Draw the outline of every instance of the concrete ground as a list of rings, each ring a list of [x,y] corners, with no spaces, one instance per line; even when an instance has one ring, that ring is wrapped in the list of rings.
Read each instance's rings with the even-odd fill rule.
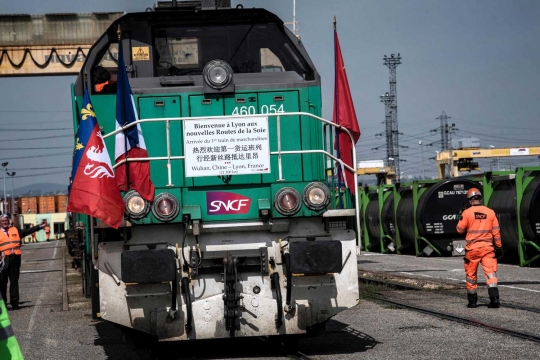
[[[257,339],[216,340],[200,342],[166,344],[153,349],[141,339],[127,337],[113,324],[102,321],[92,321],[90,314],[90,302],[81,294],[81,280],[79,270],[71,269],[71,260],[62,240],[46,243],[23,245],[23,263],[20,281],[22,309],[8,312],[26,360],[119,359],[285,359],[281,352]],[[317,338],[300,340],[299,350],[314,359],[464,359],[473,357],[477,359],[537,359],[540,348],[538,344],[467,325],[463,325],[364,299],[357,306],[341,313],[328,323],[328,333]],[[462,284],[461,259],[439,259],[378,255],[362,255],[359,259],[359,271],[384,271],[411,277],[441,279]],[[418,297],[407,291],[396,292],[389,294],[398,298],[438,306],[446,311],[474,311],[473,315],[488,320],[496,316],[517,326],[521,323],[531,329],[539,323],[538,314],[529,313],[527,318],[515,318],[516,310],[505,308],[494,310],[483,307],[476,309],[464,309],[465,300],[450,294],[429,293]],[[500,270],[501,300],[540,307],[537,297],[540,290],[540,269],[524,269],[503,265]],[[63,279],[62,264],[66,263],[66,277],[69,311],[63,311]],[[362,291],[367,291],[366,286],[361,284]]]

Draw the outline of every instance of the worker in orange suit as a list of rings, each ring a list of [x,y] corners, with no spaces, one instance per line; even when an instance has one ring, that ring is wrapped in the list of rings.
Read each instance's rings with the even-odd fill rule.
[[[45,226],[45,229],[46,241],[50,241],[50,228],[47,224],[47,226]]]
[[[477,308],[477,273],[478,265],[481,264],[485,275],[490,301],[488,308],[497,308],[500,306],[499,297],[497,273],[498,266],[497,261],[503,257],[503,253],[499,222],[494,211],[483,204],[481,191],[475,188],[471,188],[467,193],[467,198],[471,206],[463,211],[457,226],[457,231],[461,234],[466,233],[466,254],[464,258],[464,264],[466,276],[466,283],[468,302],[467,308]]]

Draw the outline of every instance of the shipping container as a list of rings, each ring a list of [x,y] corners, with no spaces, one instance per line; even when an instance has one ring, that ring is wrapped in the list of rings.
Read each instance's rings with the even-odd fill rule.
[[[35,197],[22,197],[20,198],[19,199],[19,203],[21,211],[21,214],[27,214],[31,213],[32,214],[36,214],[38,211],[37,202],[37,198]]]
[[[59,213],[66,212],[67,210],[67,195],[56,195],[55,198],[56,212]]]
[[[453,139],[452,142],[452,148],[455,149],[461,149],[480,148],[481,145],[480,140],[481,139],[474,137],[470,137],[466,138],[458,139]]]
[[[55,197],[53,196],[41,196],[39,197],[38,198],[38,213],[44,214],[47,213],[54,213],[55,211]]]
[[[15,199],[14,203],[13,201],[12,203],[12,199],[9,195],[5,201],[3,199],[2,209],[4,209],[6,210],[2,212],[4,213],[9,214],[19,214],[19,206],[18,199]],[[12,211],[12,207],[14,207],[14,211]]]

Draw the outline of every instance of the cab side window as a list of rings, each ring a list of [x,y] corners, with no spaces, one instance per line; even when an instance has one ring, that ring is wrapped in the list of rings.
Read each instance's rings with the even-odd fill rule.
[[[118,43],[111,43],[100,59],[92,70],[92,92],[95,94],[116,94],[116,80],[118,52]]]

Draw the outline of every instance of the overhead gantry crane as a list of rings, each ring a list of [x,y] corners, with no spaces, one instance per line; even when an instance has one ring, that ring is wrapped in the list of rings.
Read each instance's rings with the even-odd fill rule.
[[[436,159],[438,170],[438,175],[439,179],[444,179],[447,172],[447,167],[450,166],[450,177],[454,177],[459,176],[459,171],[469,171],[474,170],[481,171],[477,162],[472,159],[485,158],[518,157],[521,156],[540,156],[540,147],[526,147],[516,148],[485,148],[463,149],[457,149],[442,151],[437,154]]]
[[[357,175],[376,175],[377,180],[377,184],[392,184],[393,180],[395,180],[396,176],[396,172],[395,167],[391,166],[385,166],[383,167],[357,168]]]

